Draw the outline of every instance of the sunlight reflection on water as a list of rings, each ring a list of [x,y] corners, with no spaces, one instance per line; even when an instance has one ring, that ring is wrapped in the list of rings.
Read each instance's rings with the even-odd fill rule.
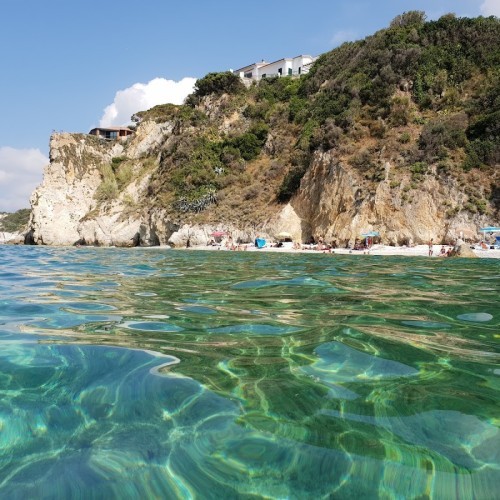
[[[498,413],[500,313],[497,262],[478,260],[434,260],[419,258],[358,258],[350,256],[225,253],[223,261],[216,252],[27,247],[2,247],[0,253],[0,494],[2,498],[75,497],[85,490],[90,497],[207,497],[230,498],[256,495],[276,498],[377,497],[494,498],[500,472],[500,441]]]

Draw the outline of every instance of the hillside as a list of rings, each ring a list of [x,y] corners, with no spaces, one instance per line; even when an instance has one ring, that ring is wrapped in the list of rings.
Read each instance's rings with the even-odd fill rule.
[[[17,211],[12,213],[0,213],[0,232],[13,233],[17,233],[23,231],[26,227],[29,221],[30,215],[30,209],[21,209]]]
[[[422,242],[433,236],[436,241],[451,239],[463,231],[473,233],[479,225],[498,223],[500,215],[499,161],[500,152],[500,21],[495,18],[458,19],[451,14],[429,23],[421,12],[409,12],[397,17],[390,26],[361,41],[346,44],[321,56],[308,74],[298,79],[289,77],[264,79],[248,88],[232,73],[211,73],[197,82],[195,91],[182,106],[163,105],[135,114],[136,134],[125,143],[108,143],[84,134],[55,134],[51,139],[51,159],[42,184],[32,196],[31,240],[38,244],[165,244],[204,243],[212,230],[225,228],[242,240],[251,241],[257,232],[272,235],[284,229],[303,241],[320,236],[343,243],[370,229],[378,230],[387,243]]]

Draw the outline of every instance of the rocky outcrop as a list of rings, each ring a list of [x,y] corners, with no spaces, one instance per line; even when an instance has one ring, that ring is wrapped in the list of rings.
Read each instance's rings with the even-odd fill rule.
[[[101,182],[101,178],[98,168],[100,162],[110,161],[112,152],[100,147],[92,146],[74,134],[63,134],[53,134],[50,141],[50,164],[45,168],[43,182],[33,193],[30,199],[32,210],[32,215],[30,223],[33,240],[36,244],[57,245],[72,245],[81,239],[78,229],[80,220],[95,207],[94,195]]]
[[[333,240],[353,243],[355,238],[368,231],[378,231],[384,243],[398,246],[409,243],[422,244],[432,238],[436,241],[451,241],[460,236],[464,231],[471,234],[476,233],[476,227],[487,222],[485,217],[465,218],[450,220],[442,209],[452,199],[457,206],[463,203],[464,195],[452,184],[442,184],[436,176],[426,178],[413,193],[409,188],[412,180],[405,178],[398,186],[392,186],[390,179],[391,163],[385,162],[385,179],[377,184],[367,183],[354,168],[342,163],[330,152],[317,153],[311,167],[302,180],[298,195],[292,199],[291,204],[296,215],[292,220],[290,231],[297,232],[297,217],[300,221],[302,238],[320,235],[328,241]],[[409,191],[411,199],[403,201]]]
[[[32,211],[30,225],[32,242],[36,244],[57,245],[89,244],[123,246],[133,246],[137,244],[143,217],[140,211],[127,215],[129,205],[137,201],[142,191],[147,188],[148,180],[147,174],[135,180],[113,202],[103,205],[97,197],[98,191],[104,180],[102,166],[111,164],[113,159],[124,155],[132,160],[151,151],[164,131],[161,127],[149,130],[149,134],[141,134],[130,144],[131,148],[119,143],[108,143],[91,136],[80,134],[53,134],[50,143],[50,164],[45,168],[43,182],[33,193],[30,200]]]
[[[248,227],[220,220],[216,224],[177,220],[163,209],[148,204],[148,191],[152,176],[158,167],[155,159],[171,136],[173,129],[172,123],[146,122],[139,127],[135,136],[124,143],[106,142],[84,134],[53,134],[50,144],[50,163],[45,169],[43,182],[33,193],[31,199],[32,210],[29,243],[49,245],[68,245],[81,244],[110,246],[167,245],[182,247],[206,244],[212,232],[222,229],[232,234],[234,241],[253,241],[256,234],[271,238],[281,232],[289,232],[295,241],[305,241],[312,237],[322,236],[326,241],[351,242],[364,231],[378,230],[384,243],[397,245],[409,243],[424,243],[432,237],[436,241],[454,240],[465,232],[473,234],[477,225],[486,224],[486,219],[457,218],[451,223],[440,208],[450,198],[459,204],[463,195],[451,184],[442,184],[436,176],[426,178],[409,200],[402,202],[408,191],[409,178],[396,187],[390,183],[391,163],[385,162],[385,179],[375,185],[366,182],[356,170],[338,160],[333,152],[317,152],[296,196],[280,208],[278,204],[265,223]],[[116,158],[121,162],[127,162],[132,172],[130,182],[111,200],[101,200],[98,195],[105,180],[103,165],[111,166]]]
[[[470,247],[470,246],[462,242],[458,242],[454,247],[451,252],[450,257],[459,257],[474,258],[478,258],[478,257],[473,251]]]
[[[20,234],[19,233],[15,233],[5,232],[0,231],[0,244],[10,243],[11,242],[16,241],[20,238]]]

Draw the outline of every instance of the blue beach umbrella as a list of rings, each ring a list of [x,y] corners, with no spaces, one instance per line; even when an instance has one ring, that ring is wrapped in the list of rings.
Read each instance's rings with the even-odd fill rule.
[[[496,227],[490,226],[491,227],[480,228],[479,231],[485,233],[489,233],[500,232],[500,227]]]
[[[364,233],[360,235],[365,238],[368,237],[376,237],[380,236],[379,232],[373,231],[369,231],[371,232]]]

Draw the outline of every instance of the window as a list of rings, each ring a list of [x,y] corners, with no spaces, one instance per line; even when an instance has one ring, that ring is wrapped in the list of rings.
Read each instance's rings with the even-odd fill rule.
[[[300,76],[301,72],[301,67],[299,67],[298,69],[298,73]]]
[[[278,73],[281,77],[282,75],[282,68],[279,68],[278,71]]]
[[[244,77],[247,78],[252,78],[252,72],[246,72],[248,73],[244,73]]]
[[[291,76],[292,74],[292,68],[288,68],[288,75]]]

